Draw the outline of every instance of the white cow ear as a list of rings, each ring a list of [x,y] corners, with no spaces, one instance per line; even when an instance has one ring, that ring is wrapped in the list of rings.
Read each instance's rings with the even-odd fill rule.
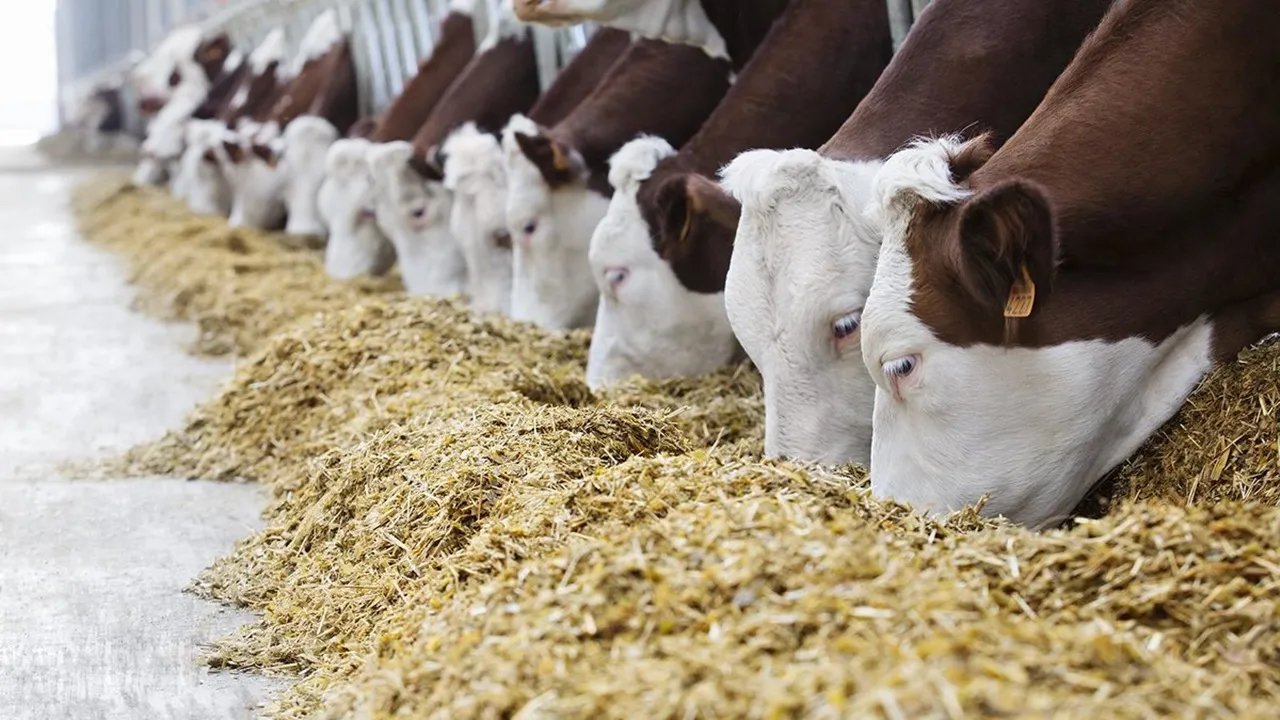
[[[955,270],[963,286],[982,306],[1001,307],[1008,302],[1015,285],[1041,296],[1051,288],[1056,257],[1056,241],[1051,207],[1043,191],[1033,184],[1021,181],[1010,181],[991,188],[965,203],[961,210]]]

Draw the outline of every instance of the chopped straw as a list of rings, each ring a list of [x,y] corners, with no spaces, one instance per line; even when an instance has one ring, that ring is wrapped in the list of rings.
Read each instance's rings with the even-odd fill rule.
[[[1104,515],[1039,534],[967,511],[937,521],[870,497],[865,476],[857,469],[823,470],[763,459],[759,376],[744,366],[690,381],[640,382],[597,396],[583,382],[587,334],[550,334],[500,319],[470,317],[459,303],[407,298],[387,283],[337,283],[324,278],[317,252],[290,247],[275,235],[229,229],[219,220],[194,218],[163,194],[105,181],[82,189],[76,204],[87,236],[127,257],[147,309],[200,324],[199,351],[246,353],[233,381],[176,432],[130,453],[120,469],[266,483],[274,492],[266,527],[198,579],[200,593],[262,612],[262,620],[221,641],[209,659],[216,666],[298,674],[301,681],[266,711],[275,718],[952,718],[1001,715],[1066,718],[1274,717],[1280,697],[1280,367],[1280,343],[1265,344],[1208,377],[1186,407],[1109,483]]]

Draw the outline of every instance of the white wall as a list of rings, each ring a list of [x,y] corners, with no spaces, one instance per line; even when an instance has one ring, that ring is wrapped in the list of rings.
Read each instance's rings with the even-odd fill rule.
[[[57,128],[57,92],[56,37],[54,16],[55,0],[0,0],[0,145],[28,143]]]

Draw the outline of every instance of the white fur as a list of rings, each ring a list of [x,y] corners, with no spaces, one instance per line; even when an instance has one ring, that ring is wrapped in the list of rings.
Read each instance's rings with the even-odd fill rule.
[[[512,250],[506,215],[507,175],[502,146],[493,135],[479,131],[469,123],[450,135],[442,147],[445,157],[445,187],[454,194],[450,222],[451,233],[461,246],[467,269],[467,284],[472,307],[479,312],[510,314],[512,276]]]
[[[547,184],[536,166],[525,157],[514,138],[516,132],[533,135],[541,131],[524,117],[517,117],[512,120],[504,134],[508,176],[507,218],[514,249],[511,313],[514,318],[554,330],[591,326],[596,314],[598,295],[588,258],[592,235],[609,207],[609,199],[576,182],[554,190]],[[531,234],[525,231],[529,227],[535,228]]]
[[[131,74],[135,90],[140,99],[152,98],[166,103],[174,91],[169,85],[169,77],[176,71],[182,74],[184,82],[197,80],[202,78],[207,86],[208,81],[199,65],[195,60],[195,53],[204,38],[204,32],[197,26],[182,26],[175,29],[157,46],[153,52],[134,68]]]
[[[278,229],[284,226],[286,214],[284,202],[285,176],[279,164],[272,166],[251,152],[251,147],[254,143],[263,144],[279,148],[277,140],[262,132],[262,126],[244,124],[239,132],[228,132],[227,141],[240,145],[243,157],[240,162],[233,162],[225,154],[219,155],[221,167],[232,189],[232,199],[229,222],[232,227],[251,227],[265,229]]]
[[[921,138],[888,158],[875,177],[872,202],[867,209],[869,219],[883,227],[899,224],[907,217],[920,199],[935,203],[949,203],[958,202],[970,196],[972,191],[953,182],[950,171],[950,158],[965,144],[959,136],[945,136],[937,139]]]
[[[512,4],[512,0],[491,0],[491,5],[498,5],[493,11],[494,18],[490,23],[485,37],[478,47],[477,52],[482,53],[491,49],[503,40],[523,37],[527,32],[527,26],[516,17]]]
[[[343,40],[343,35],[336,10],[330,9],[323,12],[312,22],[299,45],[291,73],[297,75],[308,62],[321,58],[334,46]]]
[[[765,401],[765,450],[770,455],[832,464],[870,461],[874,386],[863,365],[856,335],[838,341],[832,329],[839,318],[861,312],[872,283],[881,236],[878,225],[863,218],[878,162],[847,163],[827,159],[810,150],[756,150],[742,154],[723,170],[724,186],[743,206],[726,283],[725,303],[734,333],[763,376]]]
[[[449,12],[469,15],[473,15],[476,4],[479,0],[450,0],[448,7]]]
[[[701,48],[712,57],[723,58],[728,57],[726,42],[705,13],[700,0],[542,0],[537,9],[539,21],[551,24],[572,24],[585,21],[593,21],[648,37],[674,43],[693,45]]]
[[[660,161],[665,158],[675,154],[675,149],[663,138],[651,136],[641,136],[622,146],[610,159],[609,181],[616,191],[635,194],[643,181],[649,178]]]
[[[287,214],[286,232],[295,235],[324,236],[325,226],[318,207],[319,190],[325,179],[328,149],[339,139],[339,132],[330,123],[322,118],[311,116],[303,116],[293,121],[285,130],[283,139],[284,151],[281,163],[285,180],[284,197]]]
[[[166,181],[177,179],[177,169],[184,151],[188,124],[192,116],[203,102],[208,89],[206,84],[192,82],[183,84],[174,90],[165,106],[150,123],[146,138],[141,147],[143,157],[134,177],[135,183],[158,185]]]
[[[325,176],[318,194],[319,213],[328,231],[325,259],[326,274],[339,279],[349,279],[361,276],[385,274],[395,262],[394,250],[379,228],[373,215],[373,186],[365,160],[374,145],[365,139],[340,139],[331,145],[326,155]]]
[[[230,185],[223,171],[223,163],[216,160],[223,154],[222,141],[226,128],[218,121],[191,120],[187,127],[186,147],[181,160],[179,174],[180,183],[175,189],[175,194],[186,201],[193,213],[226,217],[230,212],[232,198]],[[216,159],[211,162],[205,155],[211,151]]]
[[[259,75],[266,71],[272,62],[283,63],[287,53],[287,46],[285,34],[282,28],[274,28],[254,50],[249,58],[251,74]]]
[[[603,221],[597,227],[590,245],[589,262],[600,296],[597,316],[588,359],[587,378],[590,388],[597,389],[637,376],[660,378],[700,375],[711,372],[732,361],[740,353],[726,316],[723,294],[700,294],[685,289],[667,263],[655,252],[647,224],[642,220],[634,189],[615,192]],[[617,281],[618,273],[625,273],[625,280]]]
[[[407,290],[412,294],[446,297],[465,293],[467,269],[461,249],[449,230],[452,196],[440,183],[423,180],[408,164],[413,151],[410,143],[396,142],[373,147],[367,156],[366,173],[373,181],[369,201],[376,215],[376,225],[394,247]]]
[[[965,187],[941,182],[936,159],[946,156],[945,141],[918,143],[906,158],[890,159],[875,182],[881,205],[873,212],[887,222],[874,282],[863,316],[862,353],[865,366],[877,385],[871,458],[872,489],[877,495],[911,503],[920,509],[942,514],[989,498],[983,512],[1041,528],[1064,517],[1108,470],[1122,461],[1177,410],[1211,364],[1212,325],[1203,317],[1156,345],[1137,337],[1114,342],[1082,340],[1036,349],[977,345],[964,348],[943,343],[911,310],[913,273],[904,241],[911,205],[920,198],[963,198],[969,194]],[[882,370],[884,363],[911,355],[920,357],[914,372],[899,384],[896,398]]]

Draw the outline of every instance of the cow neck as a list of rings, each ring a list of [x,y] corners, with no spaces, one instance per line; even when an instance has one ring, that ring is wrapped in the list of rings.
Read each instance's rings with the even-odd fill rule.
[[[592,175],[588,185],[603,194],[610,194],[607,179],[609,158],[621,147],[642,134],[662,137],[674,146],[681,146],[694,135],[729,87],[729,64],[723,60],[713,59],[697,48],[651,40],[638,40],[610,70],[587,99],[550,131],[552,138],[578,151]]]
[[[248,61],[243,61],[234,70],[222,74],[212,86],[204,103],[193,116],[196,119],[207,120],[220,117],[226,112],[239,88],[250,80],[251,75]]]
[[[561,121],[590,95],[608,73],[614,64],[631,45],[630,33],[608,28],[600,28],[592,37],[585,47],[557,74],[555,79],[530,110],[528,117],[541,126],[551,126]]]
[[[884,158],[917,137],[934,137],[955,132],[987,133],[995,147],[1006,141],[1029,116],[1111,4],[1111,0],[979,0],[935,0],[913,27],[902,47],[869,94],[819,152],[829,158],[847,161]]]
[[[437,105],[413,140],[415,156],[424,160],[433,149],[440,145],[452,131],[468,122],[474,122],[481,131],[494,132],[501,130],[512,115],[527,111],[539,94],[539,80],[532,42],[526,37],[505,38],[475,57]]]
[[[412,139],[453,83],[463,71],[477,51],[473,19],[467,14],[452,12],[443,19],[440,29],[440,37],[429,58],[420,65],[418,72],[407,84],[398,97],[392,102],[370,138],[375,142],[407,141]]]
[[[340,136],[345,135],[358,118],[359,113],[358,90],[355,66],[350,43],[345,40],[324,56],[325,81],[309,109],[309,114],[326,120],[337,130]]]
[[[952,343],[997,342],[1029,346],[1055,345],[1074,340],[1142,337],[1156,343],[1205,314],[1231,318],[1260,301],[1274,323],[1280,286],[1280,206],[1273,201],[1280,192],[1280,93],[1273,81],[1280,73],[1280,48],[1272,40],[1280,26],[1280,11],[1268,3],[1205,4],[1183,0],[1139,0],[1108,16],[1027,123],[970,181],[976,193],[1009,179],[1030,180],[1044,190],[1054,211],[1059,248],[1058,272],[1052,290],[1028,319],[1006,324],[1000,317],[947,309],[945,294],[919,289],[945,287],[946,280],[929,260],[941,255],[914,243],[907,248],[917,272],[916,313],[944,339]],[[911,237],[956,237],[959,205],[940,212],[921,207],[913,223],[939,223],[932,233],[913,233]],[[1218,338],[1217,352],[1227,357],[1263,330],[1238,327],[1235,336]]]

